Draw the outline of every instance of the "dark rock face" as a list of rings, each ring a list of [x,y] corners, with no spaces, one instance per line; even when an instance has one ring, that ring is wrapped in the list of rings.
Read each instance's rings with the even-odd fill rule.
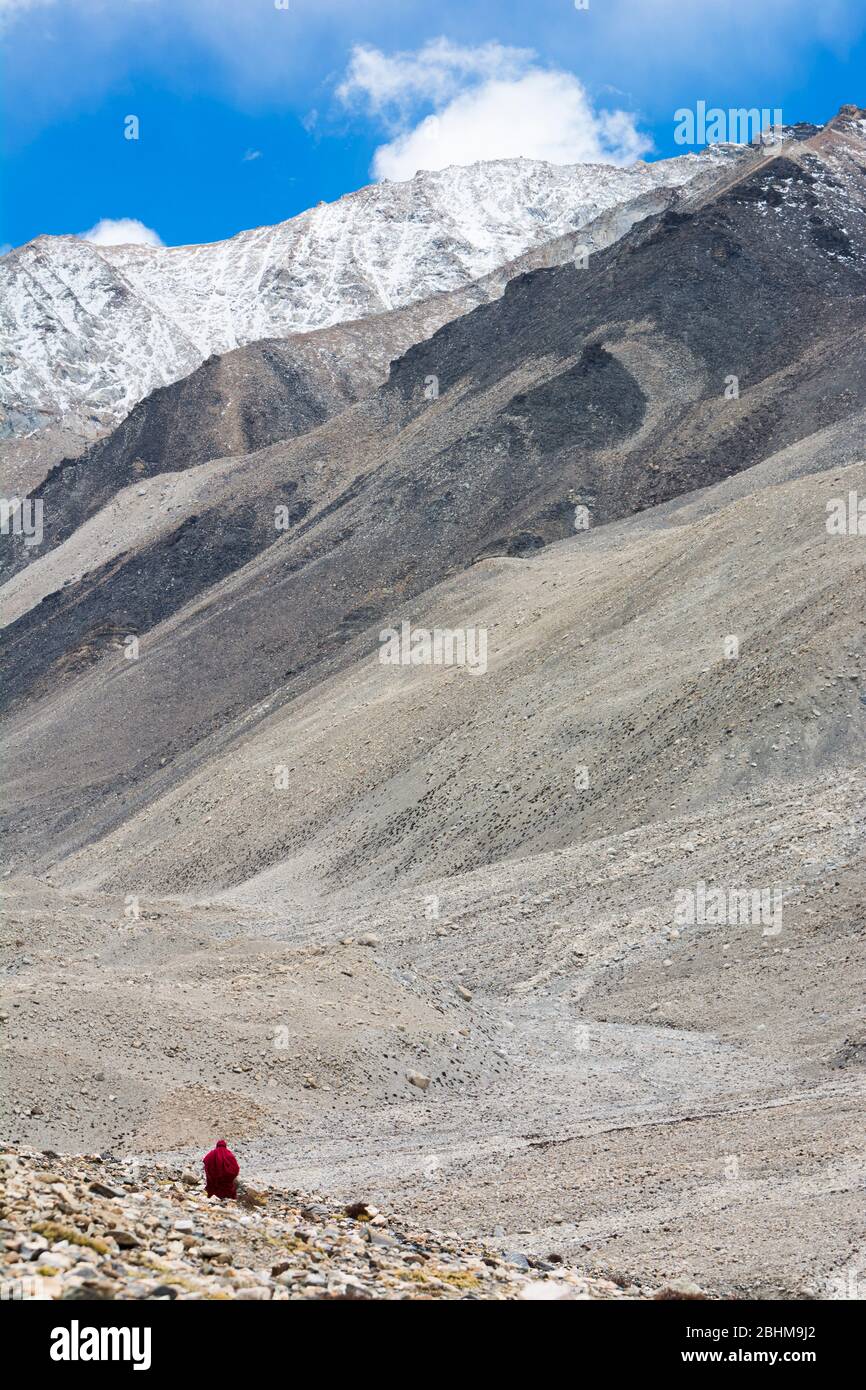
[[[278,536],[271,517],[269,524],[256,507],[240,505],[228,514],[189,515],[165,541],[109,563],[88,574],[81,582],[47,596],[33,612],[39,641],[32,641],[33,627],[25,622],[15,647],[15,681],[26,687],[31,677],[44,683],[69,671],[83,668],[131,636],[139,637],[163,617],[244,564]],[[298,520],[310,504],[306,501],[289,508]],[[106,606],[105,591],[110,589],[111,599]]]
[[[545,453],[567,446],[590,450],[624,441],[637,430],[645,414],[646,399],[633,377],[599,342],[585,347],[577,364],[552,379],[512,398],[506,415],[507,427],[530,442],[531,447]]]
[[[370,358],[360,370],[329,370],[308,359],[299,340],[275,341],[259,342],[221,357],[211,358],[184,380],[153,392],[108,436],[94,444],[79,457],[66,459],[54,467],[31,495],[41,500],[50,523],[45,534],[49,546],[57,546],[125,487],[170,472],[192,468],[215,459],[249,453],[278,440],[288,440],[315,428],[377,385],[382,364]],[[3,561],[8,573],[37,558],[35,552],[6,546]]]

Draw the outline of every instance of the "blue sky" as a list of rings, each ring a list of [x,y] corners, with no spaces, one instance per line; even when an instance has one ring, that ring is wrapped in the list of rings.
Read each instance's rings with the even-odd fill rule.
[[[704,99],[710,106],[782,108],[785,120],[826,120],[844,100],[866,104],[866,0],[589,0],[589,9],[577,9],[573,0],[287,0],[184,0],[0,0],[0,45],[3,70],[1,243],[17,245],[41,233],[81,233],[106,220],[133,219],[143,227],[129,235],[174,244],[215,240],[251,226],[278,221],[381,177],[408,177],[415,169],[480,158],[516,156],[625,162],[683,152],[673,143],[674,112]],[[125,139],[125,118],[138,118],[138,140]]]

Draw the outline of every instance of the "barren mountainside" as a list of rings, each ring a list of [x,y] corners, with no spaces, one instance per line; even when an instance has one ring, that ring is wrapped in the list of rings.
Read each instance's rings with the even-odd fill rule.
[[[5,790],[5,1054],[14,1093],[5,1113],[19,1221],[34,1149],[50,1148],[63,1183],[85,1185],[90,1161],[57,1158],[87,1144],[139,1165],[152,1201],[187,1205],[203,1236],[235,1244],[268,1296],[401,1278],[407,1230],[440,1272],[450,1263],[511,1297],[524,1280],[567,1283],[566,1296],[694,1287],[727,1297],[816,1298],[849,1286],[862,1263],[866,655],[866,111],[848,106],[820,130],[802,125],[769,150],[737,149],[626,170],[506,162],[381,186],[217,246],[149,251],[44,239],[7,258],[17,354],[41,312],[58,334],[4,381],[25,425],[93,410],[105,435],[44,470],[30,499],[44,508],[41,545],[3,536],[0,609]],[[318,1285],[304,1237],[279,1275],[259,1260],[259,1224],[218,1222],[179,1175],[225,1130],[250,1178],[268,1184],[280,1239],[309,1217],[274,1192],[320,1194],[335,1259]],[[483,639],[482,662],[382,661],[383,633],[405,629]],[[378,1266],[344,1208],[363,1200],[387,1212],[394,1243]],[[202,1271],[192,1238],[165,1274],[213,1290],[227,1283],[220,1268]],[[713,892],[729,902],[773,901],[773,915],[681,913]],[[89,1277],[66,1241],[57,1286]],[[86,1204],[101,1232],[120,1193]],[[123,1287],[153,1284],[133,1259]],[[139,1195],[133,1180],[119,1211],[132,1221]],[[120,1278],[110,1245],[99,1277]]]

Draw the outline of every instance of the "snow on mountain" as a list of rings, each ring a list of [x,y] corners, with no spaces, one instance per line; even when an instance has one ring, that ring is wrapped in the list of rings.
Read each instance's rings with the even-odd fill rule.
[[[247,231],[220,243],[180,247],[98,246],[72,236],[40,237],[0,259],[0,435],[23,435],[66,416],[91,433],[120,419],[151,390],[185,376],[209,356],[266,337],[281,337],[367,316],[466,285],[538,245],[581,228],[608,209],[661,187],[678,188],[737,154],[731,146],[627,168],[602,165],[561,166],[523,159],[496,161],[419,174],[409,181],[378,183],[273,226]]]

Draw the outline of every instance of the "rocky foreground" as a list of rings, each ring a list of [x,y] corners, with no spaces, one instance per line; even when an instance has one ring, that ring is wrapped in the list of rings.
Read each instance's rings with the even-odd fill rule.
[[[49,1300],[490,1299],[494,1300],[706,1298],[697,1287],[678,1282],[658,1291],[577,1274],[554,1252],[544,1261],[519,1254],[495,1254],[448,1233],[414,1229],[361,1202],[344,1207],[299,1193],[259,1190],[236,1202],[207,1198],[199,1174],[170,1164],[123,1161],[100,1155],[61,1157],[54,1153],[10,1150],[0,1154],[2,1297]]]

